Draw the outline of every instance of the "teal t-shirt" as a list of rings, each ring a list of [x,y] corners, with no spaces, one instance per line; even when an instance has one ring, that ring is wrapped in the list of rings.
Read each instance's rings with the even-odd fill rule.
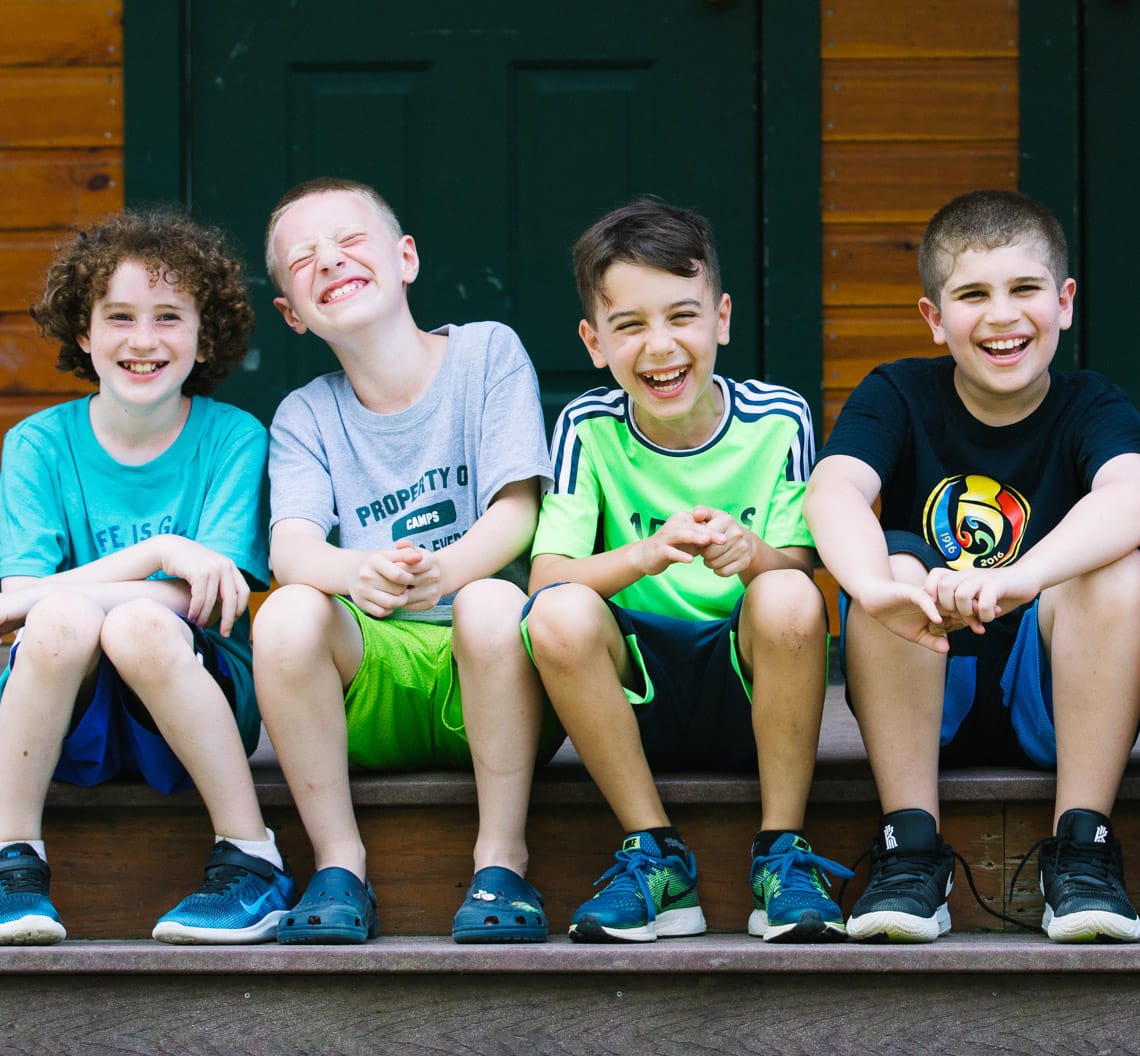
[[[0,473],[0,578],[21,576],[42,577],[77,567],[161,533],[182,535],[234,560],[256,591],[268,587],[266,486],[267,432],[249,413],[205,397],[194,397],[186,423],[176,441],[157,458],[138,466],[117,463],[99,444],[90,425],[89,397],[48,408],[20,422],[5,435]],[[229,661],[237,692],[239,727],[248,751],[256,746],[259,724],[253,691],[248,612],[225,639],[214,627],[206,630]],[[7,678],[7,668],[0,676],[0,693]]]
[[[543,500],[532,556],[549,553],[578,558],[614,549],[652,533],[673,514],[702,505],[725,511],[773,547],[814,546],[802,514],[803,495],[815,454],[810,412],[803,398],[790,389],[757,381],[736,382],[715,376],[724,396],[725,415],[711,439],[700,448],[680,451],[660,448],[637,429],[628,395],[622,389],[595,389],[572,401],[558,417],[552,444],[554,488]],[[612,598],[623,607],[683,618],[706,620],[729,617],[743,589],[739,577],[719,577],[698,559],[690,564],[675,564],[659,575],[643,577]]]

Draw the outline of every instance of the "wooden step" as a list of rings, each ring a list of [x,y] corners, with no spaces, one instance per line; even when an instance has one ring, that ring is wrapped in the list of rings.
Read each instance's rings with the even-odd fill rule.
[[[1036,937],[949,936],[928,946],[775,947],[742,936],[709,936],[637,946],[575,946],[563,937],[535,947],[458,947],[446,940],[383,938],[360,947],[179,948],[139,942],[70,942],[57,947],[0,951],[0,1051],[6,1053],[223,1054],[401,1054],[517,1054],[693,1056],[697,1054],[1050,1054],[1135,1052],[1140,1031],[1140,1005],[1136,1000],[1140,947],[1058,946]]]
[[[195,791],[165,797],[137,782],[114,782],[91,789],[52,784],[44,828],[53,874],[53,898],[73,939],[140,939],[148,936],[155,920],[198,883],[212,836],[207,816]],[[382,926],[387,936],[446,936],[471,875],[471,851],[477,824],[473,779],[458,773],[382,774],[359,772],[352,779],[357,816],[369,855],[369,872],[380,902]],[[1055,782],[1052,774],[981,767],[942,776],[943,835],[968,862],[985,903],[1036,926],[1041,910],[1034,863],[1027,866],[1011,903],[1005,896],[1021,855],[1050,830]],[[553,934],[564,934],[574,909],[591,894],[593,881],[608,868],[623,833],[568,744],[536,777],[528,830],[532,880],[544,894]],[[699,859],[702,904],[713,934],[743,932],[751,906],[747,881],[751,839],[759,823],[760,792],[754,775],[660,774],[658,783],[666,808]],[[817,852],[848,865],[866,852],[878,817],[877,798],[858,732],[839,687],[829,692],[806,830]],[[267,741],[252,761],[264,812],[303,887],[313,868],[311,850]],[[1140,758],[1133,759],[1113,820],[1123,843],[1133,899],[1140,895]],[[956,931],[1003,927],[978,907],[960,871],[950,904]],[[843,899],[848,910],[864,883],[863,866]]]

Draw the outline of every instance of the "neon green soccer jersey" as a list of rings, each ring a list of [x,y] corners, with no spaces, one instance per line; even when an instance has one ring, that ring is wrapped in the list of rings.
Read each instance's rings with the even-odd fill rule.
[[[701,505],[726,512],[774,548],[814,545],[802,515],[803,494],[815,454],[810,412],[803,398],[790,389],[753,380],[740,383],[715,376],[724,394],[725,415],[712,438],[699,449],[669,450],[654,445],[636,427],[629,398],[623,389],[593,389],[566,405],[556,423],[552,447],[555,479],[552,492],[544,498],[532,553],[580,558],[617,548],[651,534],[672,515]],[[743,588],[738,577],[719,578],[698,559],[690,564],[674,564],[660,575],[643,577],[612,598],[626,608],[691,619],[728,618]]]

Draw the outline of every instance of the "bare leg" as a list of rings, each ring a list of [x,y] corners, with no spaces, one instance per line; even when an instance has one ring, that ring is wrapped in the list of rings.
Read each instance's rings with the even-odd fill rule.
[[[1068,809],[1079,808],[1110,815],[1140,722],[1140,655],[1135,646],[1136,627],[1140,624],[1140,553],[1134,552],[1114,563],[1044,591],[1039,606],[1040,629],[1053,674],[1054,716],[1058,751],[1055,821]]]
[[[925,809],[939,824],[938,781],[938,760],[945,677],[945,657],[893,634],[853,603],[847,616],[846,667],[849,689],[873,771],[884,814],[903,809]],[[908,555],[892,555],[891,568],[897,580],[921,584],[927,573],[919,561]]]
[[[456,596],[453,613],[453,648],[462,692],[464,721],[472,756],[479,810],[479,829],[474,851],[475,871],[490,866],[503,866],[524,877],[528,866],[526,821],[545,696],[539,676],[525,650],[518,626],[526,598],[519,589],[504,581],[485,580],[466,585]]]
[[[276,589],[260,607],[255,625],[254,670],[257,694],[264,721],[314,851],[316,869],[339,866],[365,879],[365,851],[354,816],[348,773],[344,692],[359,668],[363,655],[363,642],[353,616],[335,599],[304,585],[290,585]]]
[[[738,644],[742,672],[753,683],[752,718],[756,740],[763,805],[762,830],[801,830],[815,762],[826,686],[827,644],[826,611],[822,596],[807,576],[792,570],[772,570],[756,578],[747,589],[741,611]]]
[[[51,776],[58,762],[79,692],[93,677],[99,661],[99,632],[104,616],[102,608],[80,596],[57,592],[43,599],[29,612],[15,663],[0,703],[0,719],[5,733],[0,739],[0,840],[41,839],[43,806]]]
[[[534,657],[551,702],[583,762],[626,833],[670,825],[643,751],[637,720],[622,688],[634,679],[634,665],[612,614],[597,593],[577,584],[565,584],[542,591],[534,601],[528,620]]]
[[[149,600],[137,600],[117,606],[108,613],[101,635],[103,649],[122,679],[136,693],[151,715],[161,735],[183,764],[204,801],[216,833],[244,840],[263,841],[268,839],[243,746],[232,711],[220,687],[196,659],[190,629],[170,610]]]

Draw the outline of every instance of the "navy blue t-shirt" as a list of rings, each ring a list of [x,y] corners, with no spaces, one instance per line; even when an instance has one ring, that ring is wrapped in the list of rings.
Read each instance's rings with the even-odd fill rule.
[[[1006,426],[988,426],[969,413],[953,386],[954,359],[907,359],[879,366],[859,385],[847,401],[820,458],[843,454],[859,459],[874,469],[882,481],[880,521],[884,530],[905,530],[919,535],[942,554],[950,568],[997,567],[1015,560],[1054,528],[1074,504],[1090,491],[1093,479],[1103,464],[1123,453],[1140,452],[1140,414],[1121,390],[1095,371],[1050,372],[1050,388],[1042,404],[1025,419]]]

